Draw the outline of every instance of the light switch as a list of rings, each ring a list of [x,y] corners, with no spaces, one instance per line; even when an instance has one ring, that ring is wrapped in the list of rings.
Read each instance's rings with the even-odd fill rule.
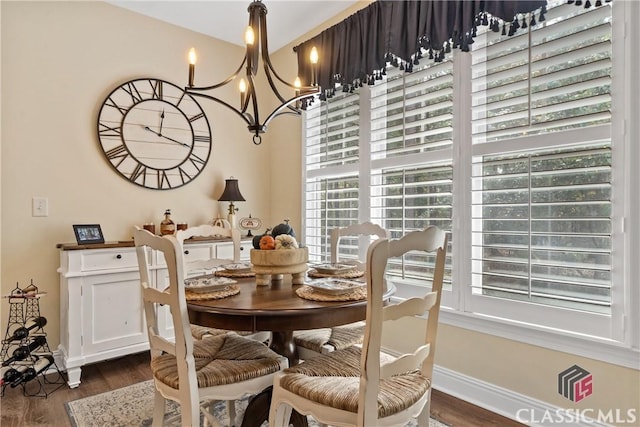
[[[48,198],[44,197],[32,197],[32,217],[47,217],[49,213],[48,204]]]

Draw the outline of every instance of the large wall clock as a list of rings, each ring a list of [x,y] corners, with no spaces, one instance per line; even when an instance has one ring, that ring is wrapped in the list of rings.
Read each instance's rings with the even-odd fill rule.
[[[166,81],[150,78],[143,78],[125,82],[113,90],[102,103],[97,122],[97,131],[102,151],[113,168],[127,180],[137,185],[151,189],[166,190],[180,187],[190,182],[199,175],[209,160],[212,142],[209,122],[198,102],[181,88]]]

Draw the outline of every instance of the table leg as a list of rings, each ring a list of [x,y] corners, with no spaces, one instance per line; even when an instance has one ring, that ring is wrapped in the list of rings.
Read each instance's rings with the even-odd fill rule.
[[[299,358],[297,348],[293,339],[293,332],[291,331],[282,332],[276,331],[271,332],[271,339],[270,348],[277,353],[286,357],[289,361],[289,366],[296,366],[299,362]]]
[[[272,392],[272,387],[269,388],[254,396],[249,402],[244,415],[241,427],[260,427],[266,421],[268,421]],[[296,366],[299,362],[299,356],[293,338],[293,331],[287,331],[285,332],[275,331],[271,333],[271,339],[270,348],[277,353],[286,357],[289,361],[289,366]],[[308,427],[307,418],[294,410],[291,415],[290,422],[295,427]]]
[[[270,387],[250,399],[242,421],[241,427],[260,427],[264,422],[268,421],[272,394],[272,387]],[[294,427],[308,427],[307,417],[300,414],[294,410],[291,415],[290,422]]]

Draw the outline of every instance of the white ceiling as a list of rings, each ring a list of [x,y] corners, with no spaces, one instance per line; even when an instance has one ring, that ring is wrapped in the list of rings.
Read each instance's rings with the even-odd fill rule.
[[[202,0],[198,1],[134,0],[107,0],[107,2],[133,11],[151,17],[242,46],[244,45],[243,36],[249,20],[247,9],[251,0]],[[268,7],[267,24],[270,51],[275,51],[299,37],[330,18],[343,11],[359,0],[265,0],[264,4]]]

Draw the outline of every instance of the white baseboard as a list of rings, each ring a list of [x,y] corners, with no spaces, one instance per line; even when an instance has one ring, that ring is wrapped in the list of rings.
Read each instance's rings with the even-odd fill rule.
[[[434,369],[433,380],[433,387],[440,391],[490,411],[530,426],[582,426],[607,427],[611,425],[589,419],[598,415],[592,411],[585,413],[576,413],[576,410],[570,410],[553,406],[549,404],[512,391],[436,365]],[[614,419],[617,414],[610,414]]]

